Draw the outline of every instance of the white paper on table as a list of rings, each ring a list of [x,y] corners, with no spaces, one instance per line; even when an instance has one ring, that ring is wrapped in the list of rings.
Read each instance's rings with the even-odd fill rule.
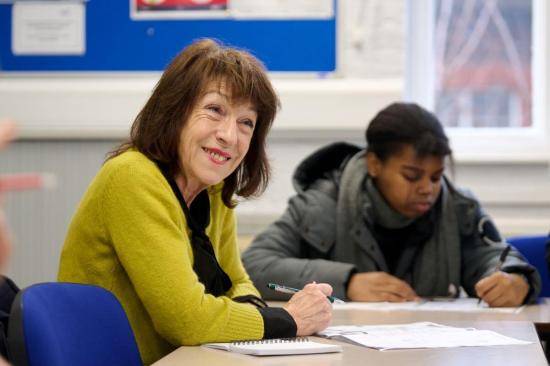
[[[344,304],[333,304],[333,310],[348,309],[366,310],[389,311],[438,311],[461,312],[466,312],[483,313],[487,312],[496,313],[510,313],[515,314],[519,313],[523,310],[524,306],[516,307],[505,307],[491,308],[484,302],[478,305],[478,298],[456,298],[458,299],[430,301],[413,302],[415,301],[397,303],[387,302],[348,302]]]
[[[425,348],[441,348],[475,346],[520,345],[531,344],[532,342],[520,340],[502,335],[493,331],[470,328],[464,328],[452,327],[429,322],[416,322],[418,323],[372,326],[342,326],[330,327],[317,334],[327,338],[350,342],[358,345],[381,350]]]

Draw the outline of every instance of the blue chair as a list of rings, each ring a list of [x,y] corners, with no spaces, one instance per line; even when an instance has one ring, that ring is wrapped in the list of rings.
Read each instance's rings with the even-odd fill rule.
[[[102,288],[97,286],[67,283],[43,283],[28,287],[19,293],[13,303],[9,324],[8,341],[12,363],[16,366],[25,366],[48,365],[52,366],[71,365],[142,365],[135,339],[124,310],[114,295]]]
[[[550,239],[549,235],[541,235],[539,236],[525,236],[508,238],[506,241],[511,244],[527,259],[529,263],[536,267],[541,276],[542,282],[542,289],[539,296],[544,297],[550,297],[550,277],[546,260],[545,252],[546,250],[546,244]]]

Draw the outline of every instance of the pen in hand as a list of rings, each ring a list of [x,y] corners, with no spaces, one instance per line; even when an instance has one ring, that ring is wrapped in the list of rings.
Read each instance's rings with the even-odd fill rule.
[[[281,285],[273,284],[274,283],[270,283],[266,285],[268,288],[278,292],[292,294],[296,293],[300,291],[300,289],[298,289]],[[342,304],[346,302],[333,296],[327,296],[327,299],[332,303]]]
[[[511,249],[511,246],[509,245],[508,244],[501,254],[499,258],[499,260],[496,266],[494,271],[495,273],[501,270],[502,267]],[[478,306],[481,302],[482,300],[480,297],[478,300]]]

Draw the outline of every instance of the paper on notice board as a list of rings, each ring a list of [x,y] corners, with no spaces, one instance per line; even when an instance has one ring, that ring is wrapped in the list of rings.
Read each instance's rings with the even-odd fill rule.
[[[15,1],[12,10],[12,54],[17,55],[81,55],[85,53],[85,6],[83,2],[45,1]]]
[[[228,18],[269,19],[328,19],[334,17],[334,0],[206,0],[130,0],[130,17],[135,20],[160,19],[205,19]]]
[[[280,18],[284,19],[299,18],[311,19],[328,18],[334,17],[333,0],[264,0],[260,1],[254,0],[231,0],[229,3],[229,10],[232,16],[246,18],[258,18],[273,19]]]

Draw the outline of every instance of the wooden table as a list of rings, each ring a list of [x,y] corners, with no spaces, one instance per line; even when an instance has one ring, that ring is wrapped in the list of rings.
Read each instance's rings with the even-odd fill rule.
[[[382,365],[386,366],[397,365],[496,365],[500,366],[517,365],[548,365],[532,321],[536,318],[542,322],[545,309],[532,307],[523,310],[521,314],[502,314],[484,313],[480,314],[464,313],[408,312],[404,311],[390,312],[355,310],[348,309],[335,311],[332,325],[354,324],[358,325],[373,324],[407,323],[426,320],[432,321],[446,325],[494,330],[502,334],[520,339],[535,342],[529,345],[511,346],[477,347],[381,351],[333,341],[342,344],[345,352],[338,354],[258,357],[243,355],[200,347],[181,347],[157,362],[157,366],[204,364],[209,366],[218,365],[236,365],[240,366],[257,365],[304,365],[327,366]],[[311,337],[317,341],[328,342],[324,339]],[[550,321],[550,317],[545,320]]]

